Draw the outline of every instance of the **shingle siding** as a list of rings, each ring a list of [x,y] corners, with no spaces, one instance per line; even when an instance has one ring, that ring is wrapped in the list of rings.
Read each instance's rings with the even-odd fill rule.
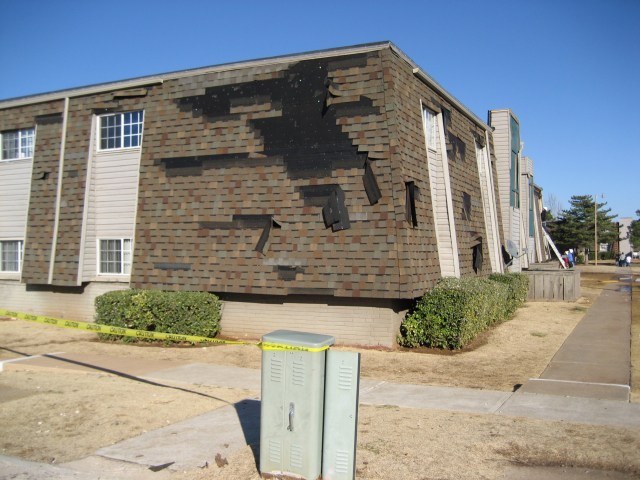
[[[440,276],[439,261],[431,200],[420,102],[437,111],[450,112],[445,118],[448,163],[461,275],[474,275],[471,244],[473,239],[479,236],[483,237],[483,266],[480,275],[491,273],[485,230],[478,171],[475,156],[474,135],[484,135],[484,131],[448,101],[415,76],[411,66],[390,50],[385,52],[389,63],[388,71],[393,80],[394,99],[391,103],[395,108],[395,119],[400,153],[398,179],[414,180],[420,191],[420,199],[417,203],[418,226],[412,229],[407,222],[399,221],[400,231],[404,241],[399,242],[402,262],[401,284],[405,287],[403,294],[406,298],[419,296],[432,287]],[[398,218],[402,218],[404,203],[404,186],[399,183],[395,194]],[[463,219],[463,193],[471,196],[471,219]]]
[[[171,96],[150,94],[152,106],[147,110],[141,170],[133,285],[141,287],[281,295],[314,290],[341,296],[381,296],[398,298],[396,243],[388,133],[380,53],[300,61],[266,74],[263,68],[240,69],[187,82],[180,80],[165,82],[161,90],[171,90]],[[339,188],[344,194],[350,229],[334,231],[323,222],[322,209],[328,198],[309,202],[309,187]],[[238,218],[249,215],[267,216],[273,220],[264,250],[255,251],[265,228],[247,227]],[[367,158],[381,193],[380,201],[371,205],[362,181]],[[296,272],[282,275],[283,269],[294,267]]]
[[[22,282],[34,284],[48,284],[51,254],[53,241],[59,165],[60,146],[62,127],[62,102],[54,102],[50,104],[43,104],[36,107],[26,107],[21,109],[24,116],[30,116],[33,123],[36,127],[36,134],[32,173],[31,178],[25,247],[22,272]]]

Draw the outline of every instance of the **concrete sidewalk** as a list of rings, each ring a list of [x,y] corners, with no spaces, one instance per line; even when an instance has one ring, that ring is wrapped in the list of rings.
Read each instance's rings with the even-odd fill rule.
[[[607,285],[581,321],[563,344],[539,379],[533,379],[523,386],[522,392],[541,393],[611,400],[629,401],[630,395],[631,347],[630,343],[631,321],[631,275],[621,275],[618,283]]]
[[[621,282],[607,286],[583,319],[561,347],[539,379],[531,379],[515,392],[506,392],[418,385],[406,385],[367,379],[361,380],[360,403],[366,405],[393,405],[406,408],[419,408],[614,426],[640,427],[640,404],[629,403],[630,381],[630,332],[631,310],[629,286],[626,277]],[[257,396],[98,450],[92,457],[57,467],[31,463],[0,456],[0,478],[44,478],[76,479],[92,478],[90,472],[101,472],[100,478],[143,478],[150,473],[149,467],[164,467],[168,470],[187,470],[214,463],[216,452],[225,457],[249,445],[255,446],[259,443],[260,403]],[[260,390],[260,370],[197,363],[187,364],[138,362],[134,365],[107,357],[56,354],[12,361],[12,366],[41,366],[63,368],[97,369],[156,383],[197,384],[252,390]],[[536,470],[528,477],[514,471],[508,478],[541,478]],[[166,471],[153,473],[153,479],[163,478]],[[559,478],[573,478],[565,471]],[[545,472],[545,478],[554,478],[552,472]]]

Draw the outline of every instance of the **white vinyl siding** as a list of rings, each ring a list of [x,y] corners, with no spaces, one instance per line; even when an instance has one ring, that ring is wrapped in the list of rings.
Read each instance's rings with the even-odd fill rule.
[[[521,218],[519,224],[520,232],[519,255],[519,267],[518,271],[529,268],[529,259],[527,254],[528,242],[528,238],[527,232],[525,229],[525,225]],[[528,212],[524,211],[525,215]]]
[[[533,231],[532,212],[533,204],[533,162],[528,156],[522,156],[520,169],[521,173],[520,178],[520,208],[522,215],[522,219],[524,226],[524,231],[528,237],[533,237]]]
[[[498,182],[499,201],[501,208],[503,232],[503,236],[505,240],[511,238],[511,208],[509,203],[510,197],[510,136],[509,128],[510,126],[510,114],[508,110],[499,110],[495,111],[491,111],[490,123],[494,130],[493,136],[494,144],[494,152],[496,159],[496,166]]]
[[[521,271],[521,260],[523,257],[519,256],[522,250],[521,246],[526,245],[523,241],[523,236],[521,226],[521,220],[519,214],[519,210],[516,210],[510,207],[511,212],[510,221],[510,231],[512,236],[508,239],[512,244],[514,252],[518,252],[509,268],[509,272],[517,272]]]
[[[513,247],[518,249],[518,253],[522,253],[521,245],[527,245],[521,242],[521,226],[520,209],[511,205],[512,193],[512,181],[511,158],[512,149],[511,140],[511,119],[513,115],[509,109],[503,110],[494,110],[490,112],[490,123],[494,130],[493,136],[494,142],[494,151],[496,159],[496,167],[498,179],[498,188],[502,219],[504,244],[506,248],[511,241]],[[517,258],[509,271],[521,271],[520,262]]]
[[[549,250],[542,228],[542,224],[541,213],[543,208],[542,201],[542,193],[540,190],[534,191],[534,246],[536,254],[536,258],[532,262],[537,263],[547,261],[550,257]]]
[[[442,147],[444,143],[444,132],[441,114],[436,114],[423,106],[423,127],[425,138],[425,142],[430,189],[441,272],[442,277],[459,277],[459,264],[455,234],[449,178],[448,164],[445,151]]]
[[[32,170],[33,163],[31,158],[10,161],[0,162],[0,213],[0,240],[12,241],[17,240],[23,242],[26,235],[26,229]],[[19,271],[10,271],[1,272],[1,278],[19,280]]]
[[[533,207],[533,162],[529,157],[520,155],[520,174],[519,197],[521,228],[521,237],[522,253],[524,254],[526,248],[526,253],[521,260],[521,268],[527,268],[532,261],[535,261],[535,240],[533,237],[533,230],[534,226],[532,222],[531,208]]]
[[[29,200],[32,169],[32,159],[24,159],[10,162],[4,162],[0,163],[0,213],[0,239],[9,238],[24,238],[26,229],[27,213]]]
[[[118,239],[134,239],[135,221],[137,206],[139,170],[141,152],[140,148],[118,150],[94,151],[90,154],[89,183],[85,200],[85,227],[82,260],[82,281],[128,280],[128,275],[116,274],[114,279],[107,275],[98,273],[100,263],[98,255],[99,240]]]
[[[496,208],[496,200],[494,192],[493,175],[487,146],[481,146],[476,141],[476,156],[478,167],[481,192],[487,240],[486,242],[488,247],[492,272],[501,273],[503,270],[499,235],[498,228],[498,220]]]

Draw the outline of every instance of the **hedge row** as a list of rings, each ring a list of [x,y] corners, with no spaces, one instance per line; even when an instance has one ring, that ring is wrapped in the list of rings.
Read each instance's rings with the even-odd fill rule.
[[[96,313],[95,322],[101,324],[150,331],[188,335],[215,337],[220,329],[221,305],[217,296],[204,292],[175,292],[131,289],[129,290],[109,292],[99,296],[95,300]],[[101,339],[121,339],[126,342],[132,342],[141,341],[138,338],[99,334]]]
[[[418,301],[414,308],[405,318],[401,326],[398,341],[401,346],[412,347],[423,346],[447,349],[459,349],[465,346],[479,334],[493,324],[510,319],[518,308],[527,299],[528,285],[528,276],[509,272],[508,274],[494,274],[488,278],[444,278]]]

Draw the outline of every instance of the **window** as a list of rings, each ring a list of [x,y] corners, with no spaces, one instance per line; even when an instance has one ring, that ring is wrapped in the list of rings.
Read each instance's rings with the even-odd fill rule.
[[[463,220],[471,220],[472,202],[471,196],[465,192],[463,192],[463,205],[462,216]]]
[[[510,186],[511,190],[510,195],[510,206],[516,208],[520,208],[520,188],[519,183],[520,173],[520,169],[518,153],[514,152],[511,152],[510,180]]]
[[[423,106],[423,124],[425,136],[427,147],[433,150],[437,150],[437,117],[435,113],[427,108]]]
[[[405,182],[406,197],[405,198],[405,215],[406,219],[414,228],[418,226],[417,214],[415,201],[418,199],[419,192],[418,189],[415,185],[415,181]]]
[[[17,273],[21,271],[21,267],[23,252],[23,240],[10,240],[8,241],[0,241],[0,272],[12,272]]]
[[[99,274],[107,274],[122,275],[130,274],[131,270],[132,248],[132,239],[101,239],[99,242]]]
[[[519,161],[520,145],[519,124],[512,116],[510,119],[511,141],[511,154],[510,177],[510,207],[520,208],[520,165]]]
[[[136,111],[123,113],[104,115],[100,117],[99,133],[100,138],[99,142],[100,150],[141,147],[144,114],[143,111]]]
[[[529,181],[529,236],[532,237],[535,235],[535,228],[534,223],[535,219],[534,212],[534,203],[535,199],[534,190],[534,185],[531,179]]]
[[[483,261],[482,246],[482,238],[479,238],[477,243],[472,247],[472,260],[474,272],[477,274],[482,270]]]
[[[0,135],[2,145],[1,160],[12,160],[33,157],[35,129],[31,127],[30,129],[26,129],[2,132]]]

